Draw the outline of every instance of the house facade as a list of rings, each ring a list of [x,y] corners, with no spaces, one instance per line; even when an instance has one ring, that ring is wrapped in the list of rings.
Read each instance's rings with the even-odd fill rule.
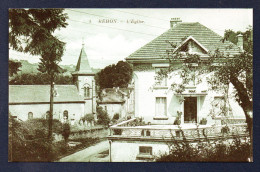
[[[209,116],[209,112],[212,108],[212,102],[221,102],[221,98],[225,96],[220,93],[210,91],[208,88],[207,79],[207,75],[201,77],[202,82],[196,85],[196,81],[192,82],[186,87],[184,92],[178,93],[170,89],[173,82],[177,83],[180,78],[177,70],[173,72],[168,77],[163,79],[160,83],[156,83],[155,77],[158,71],[169,68],[170,66],[176,69],[183,64],[182,60],[170,63],[167,57],[167,51],[177,51],[180,53],[198,54],[203,59],[207,59],[210,53],[218,49],[225,54],[231,56],[239,53],[242,50],[237,46],[229,42],[221,42],[223,38],[199,23],[186,23],[182,22],[178,19],[171,19],[171,28],[167,31],[126,58],[127,61],[133,64],[134,72],[135,94],[135,113],[136,117],[143,117],[148,122],[152,124],[173,124],[178,114],[181,114],[181,124],[190,123],[198,123],[205,117],[210,125],[218,121]],[[234,97],[230,97],[229,101],[232,111],[232,116],[239,117],[244,117],[244,113],[242,109],[235,100]],[[170,44],[176,44],[176,48],[173,50]],[[230,94],[232,91],[232,85],[230,85]],[[226,48],[232,46],[231,50]]]
[[[231,57],[242,52],[241,39],[237,46],[229,42],[222,42],[222,37],[200,23],[189,23],[183,22],[178,18],[173,18],[170,22],[170,29],[139,49],[126,58],[126,61],[133,64],[134,78],[135,117],[141,118],[145,123],[141,125],[137,125],[137,119],[133,119],[111,127],[111,132],[109,137],[110,143],[110,159],[112,162],[117,161],[137,161],[150,160],[158,155],[168,151],[168,147],[166,143],[172,141],[172,136],[180,140],[184,138],[180,131],[181,129],[188,139],[194,140],[199,132],[201,137],[206,132],[210,137],[221,136],[221,130],[223,119],[223,115],[212,115],[212,109],[214,114],[217,114],[223,104],[223,94],[209,90],[207,79],[208,75],[201,76],[201,82],[197,85],[196,78],[186,86],[183,92],[177,92],[171,89],[172,82],[179,82],[181,79],[178,73],[178,67],[183,65],[182,59],[171,63],[167,60],[168,52],[177,52],[183,55],[184,60],[186,54],[196,54],[200,56],[201,60],[207,60],[210,54],[217,50]],[[230,110],[225,118],[233,125],[234,133],[244,133],[245,121],[244,111],[231,95],[228,99]],[[155,78],[158,72],[169,67],[177,68],[169,76],[162,79],[158,83]],[[233,88],[231,84],[228,94],[232,95]],[[206,125],[199,125],[203,120],[207,120]],[[179,123],[175,125],[175,120],[179,118]],[[120,147],[125,150],[120,151]]]

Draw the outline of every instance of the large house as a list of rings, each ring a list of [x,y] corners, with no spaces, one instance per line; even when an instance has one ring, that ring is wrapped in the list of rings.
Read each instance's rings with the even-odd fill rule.
[[[96,110],[96,99],[95,82],[94,77],[95,73],[90,66],[87,56],[84,49],[84,44],[83,44],[78,60],[75,72],[72,73],[73,77],[74,85],[54,85],[55,94],[54,95],[54,101],[53,118],[56,119],[63,120],[65,116],[68,119],[72,121],[77,121],[86,114],[93,113],[95,114]],[[9,85],[9,113],[13,116],[15,116],[19,119],[24,121],[33,118],[48,118],[49,113],[50,101],[50,85]]]
[[[127,57],[126,61],[133,64],[134,78],[135,117],[139,117],[143,119],[145,125],[141,125],[137,126],[137,122],[135,118],[111,127],[111,133],[109,137],[110,143],[110,161],[135,161],[151,159],[156,155],[170,150],[165,142],[170,141],[172,136],[181,138],[180,129],[184,129],[187,136],[193,138],[196,127],[201,132],[207,132],[209,135],[219,133],[223,118],[222,116],[213,116],[209,114],[214,102],[216,111],[220,109],[219,105],[223,104],[223,95],[209,90],[205,76],[201,83],[197,85],[193,82],[185,88],[185,92],[177,93],[169,88],[174,80],[178,79],[178,75],[174,75],[170,78],[164,78],[159,85],[155,83],[155,78],[157,71],[168,67],[171,65],[177,66],[182,65],[182,61],[171,63],[167,59],[167,50],[181,53],[198,54],[201,59],[207,59],[210,53],[218,50],[231,57],[241,52],[243,43],[240,36],[238,45],[228,42],[222,42],[223,38],[208,28],[198,22],[192,23],[183,22],[178,18],[173,18],[170,22],[170,29],[142,47]],[[233,123],[245,123],[244,112],[232,96],[229,100],[231,111],[228,118],[233,119]],[[179,125],[173,125],[179,115],[180,121]],[[239,131],[243,131],[244,124],[238,124]],[[207,121],[206,125],[197,126],[203,121]],[[177,45],[174,50],[170,43]],[[230,91],[232,91],[232,85]]]

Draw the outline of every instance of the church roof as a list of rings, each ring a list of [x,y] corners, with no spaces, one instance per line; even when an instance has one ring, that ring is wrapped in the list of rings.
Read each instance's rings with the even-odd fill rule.
[[[48,85],[9,85],[9,104],[18,104],[29,103],[27,104],[33,103],[37,104],[38,103],[48,103],[50,100],[50,86]],[[65,103],[84,103],[84,99],[78,93],[76,86],[72,85],[55,85],[54,87],[56,96],[54,98],[54,102]]]
[[[182,22],[177,24],[172,28],[168,30],[156,38],[139,49],[127,57],[126,60],[143,59],[160,59],[167,56],[166,50],[173,50],[173,49],[170,43],[177,45],[177,47],[183,43],[183,41],[190,37],[194,38],[197,42],[210,52],[214,53],[217,49],[227,55],[232,56],[239,53],[240,51],[239,47],[232,43],[228,41],[222,42],[223,37],[222,37],[213,31],[198,22],[192,23]]]
[[[75,71],[76,72],[71,73],[74,74],[94,74],[94,73],[91,68],[89,64],[89,63],[86,52],[85,53],[84,47],[83,45],[79,56],[79,57]]]

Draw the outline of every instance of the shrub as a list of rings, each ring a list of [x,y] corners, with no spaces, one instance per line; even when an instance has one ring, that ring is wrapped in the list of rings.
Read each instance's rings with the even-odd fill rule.
[[[8,157],[9,161],[48,161],[52,160],[55,154],[52,150],[52,145],[47,138],[48,134],[48,120],[44,119],[33,119],[26,121],[20,122],[13,118],[9,118],[9,134]],[[53,133],[62,133],[62,124],[57,120],[53,120]]]
[[[85,117],[87,122],[91,122],[94,121],[94,114],[90,113],[91,114],[86,114]]]
[[[232,142],[230,144],[227,139],[225,140],[210,141],[204,142],[200,142],[193,144],[183,141],[179,142],[173,139],[173,141],[169,145],[171,151],[167,154],[162,155],[156,158],[156,161],[161,162],[202,162],[200,161],[207,162],[248,162],[248,158],[252,157],[252,150],[250,141],[246,140],[243,143],[241,139],[242,138],[234,137]]]
[[[181,121],[179,117],[176,117],[175,122],[174,120],[174,125],[180,125],[181,123]]]
[[[206,125],[207,123],[207,119],[206,118],[202,118],[200,121],[201,126],[202,125]]]
[[[110,122],[110,119],[106,111],[104,111],[102,107],[97,107],[97,117],[98,119],[97,123],[105,126],[108,126]]]
[[[113,120],[118,120],[119,118],[119,114],[117,112],[115,115],[114,113]]]
[[[66,144],[68,141],[68,140],[70,133],[70,127],[69,123],[64,123],[63,126],[63,130],[62,135],[65,141]]]

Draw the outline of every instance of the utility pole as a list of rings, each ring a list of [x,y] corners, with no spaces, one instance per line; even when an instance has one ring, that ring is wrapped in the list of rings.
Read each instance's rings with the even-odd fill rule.
[[[94,90],[93,92],[94,89],[93,84],[94,81],[92,79],[92,114],[94,114],[93,107],[93,96],[94,98],[93,94]]]

